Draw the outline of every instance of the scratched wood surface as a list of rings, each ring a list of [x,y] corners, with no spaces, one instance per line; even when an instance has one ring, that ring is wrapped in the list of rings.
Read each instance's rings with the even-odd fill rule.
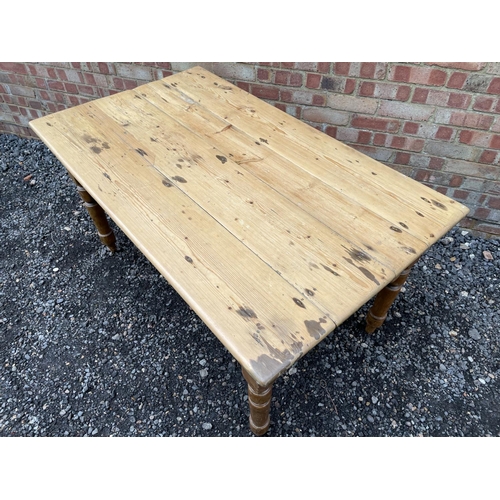
[[[401,272],[469,212],[466,207],[402,175],[293,118],[201,68],[197,67],[170,77],[32,121],[30,125],[49,148],[188,303],[253,378],[263,386],[270,383]]]

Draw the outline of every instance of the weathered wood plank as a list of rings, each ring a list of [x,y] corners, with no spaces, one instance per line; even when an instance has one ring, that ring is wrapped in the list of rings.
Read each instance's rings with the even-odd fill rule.
[[[375,186],[381,198],[386,197],[394,200],[400,205],[407,205],[419,216],[417,212],[431,219],[430,224],[436,229],[434,241],[447,231],[469,211],[466,207],[435,191],[389,168],[348,146],[291,117],[233,85],[228,83],[202,68],[196,67],[187,72],[174,75],[166,80],[170,88],[179,92],[180,85],[185,97],[208,108],[225,120],[249,134],[256,140],[262,138],[267,141],[267,145],[289,161],[293,162],[334,186],[337,178],[331,175],[332,169],[337,168],[335,174],[339,176],[343,172],[357,180],[368,189],[370,185]]]
[[[123,144],[131,138],[124,128],[102,115],[97,116],[86,106],[38,120],[31,125],[57,157],[122,229],[200,317],[255,380],[264,385],[268,384],[297,359],[315,345],[335,327],[335,323],[240,242],[187,196],[171,181],[150,164],[145,155]]]

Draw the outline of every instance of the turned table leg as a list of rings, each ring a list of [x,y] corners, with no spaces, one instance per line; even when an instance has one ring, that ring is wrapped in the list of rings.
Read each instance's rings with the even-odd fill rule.
[[[253,378],[249,375],[247,371],[242,368],[243,375],[248,384],[248,394],[250,410],[250,415],[249,419],[251,431],[257,436],[263,436],[267,431],[270,424],[270,408],[272,392],[272,383],[267,386],[261,386],[257,384]]]
[[[393,281],[378,293],[370,310],[368,311],[366,319],[366,327],[365,329],[367,333],[372,333],[383,324],[387,316],[387,312],[399,293],[409,274],[411,269],[416,262],[416,261],[409,266]]]
[[[100,240],[105,245],[114,253],[116,250],[116,238],[108,222],[105,212],[75,178],[70,173],[70,176],[75,183],[79,194],[83,201],[85,206],[97,229]]]

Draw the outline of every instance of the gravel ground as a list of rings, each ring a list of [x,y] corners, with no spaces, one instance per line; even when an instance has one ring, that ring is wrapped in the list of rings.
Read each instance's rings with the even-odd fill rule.
[[[249,436],[246,387],[237,364],[204,324],[115,225],[120,252],[112,255],[99,243],[93,225],[63,167],[40,141],[2,134],[0,144],[0,436]],[[457,227],[420,258],[382,328],[370,337],[362,331],[366,305],[274,383],[269,436],[500,436],[500,241],[476,238]]]

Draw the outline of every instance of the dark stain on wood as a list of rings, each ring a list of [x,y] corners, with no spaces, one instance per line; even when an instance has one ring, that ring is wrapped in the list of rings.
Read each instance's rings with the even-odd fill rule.
[[[439,202],[436,200],[432,199],[432,204],[437,207],[444,210],[447,210],[447,207],[443,204]]]
[[[110,176],[105,172],[103,174],[104,177],[110,180],[111,180]]]
[[[309,296],[313,296],[315,295],[313,291],[309,289],[305,289],[305,291]]]
[[[257,333],[252,333],[252,336],[257,343],[263,347],[264,347],[264,345],[260,339]]]
[[[293,298],[294,303],[300,307],[305,309],[306,307],[301,300],[297,298]]]
[[[50,122],[46,122],[46,125],[52,127],[52,124]]]
[[[90,149],[95,153],[99,155],[102,150],[102,149],[96,146],[92,146]]]
[[[108,143],[107,142],[103,142],[102,145],[103,148],[106,149],[110,149],[110,147]]]
[[[255,141],[256,146],[257,145],[262,145],[257,141]]]
[[[150,140],[153,142],[158,142],[158,139],[156,138],[150,137]]]
[[[374,251],[374,248],[372,246],[365,244],[364,246],[370,251]]]
[[[216,158],[223,164],[227,162],[227,158],[221,155],[216,155]]]
[[[430,204],[431,203],[427,198],[423,197],[420,198],[424,201],[425,201]]]
[[[162,182],[163,185],[167,187],[172,187],[172,184],[165,179],[163,179]]]
[[[172,176],[172,179],[181,183],[186,183],[187,181],[182,177],[178,176],[174,176],[173,178]]]
[[[85,134],[81,137],[86,141],[84,142],[91,143],[96,143],[97,141],[98,140],[94,138],[87,134]]]
[[[185,256],[185,260],[190,263],[192,264],[193,263],[193,259],[190,257],[189,256]]]
[[[317,269],[319,269],[318,265],[317,265],[314,263],[310,262],[309,265],[314,268]],[[329,270],[328,268],[327,270]]]
[[[320,325],[327,322],[324,319],[320,318],[319,321],[311,320],[305,320],[304,323],[309,334],[312,337],[316,340],[319,340],[321,336],[322,335],[326,333],[326,330]]]
[[[142,156],[147,156],[147,153],[141,149],[139,148],[137,148],[136,151]]]
[[[376,175],[374,176],[379,175],[377,173],[372,171],[372,173],[371,171],[372,175]]]
[[[321,264],[324,269],[329,272],[335,276],[340,276],[340,275],[329,267],[323,264]],[[315,267],[317,268],[318,267],[314,265],[314,267]]]
[[[253,310],[249,308],[241,307],[240,307],[237,312],[239,315],[243,317],[248,319],[252,318],[257,319],[257,316]]]
[[[415,254],[416,254],[416,252],[414,248],[410,247],[403,246],[405,247],[401,247],[406,253]]]
[[[359,262],[369,262],[371,259],[371,257],[362,251],[354,248],[347,250],[352,259],[353,259]]]
[[[256,326],[259,331],[261,330],[265,330],[265,327],[259,323],[257,323]]]
[[[182,169],[182,165],[181,165],[177,163],[176,166],[177,167],[180,169]]]
[[[263,138],[259,138],[260,141],[265,143],[268,144],[268,141],[267,140]]]
[[[375,284],[380,285],[379,281],[376,278],[370,271],[365,268],[361,266],[359,266],[358,269],[368,278],[375,283]]]
[[[163,83],[164,86],[169,89],[171,88],[170,85],[169,85],[165,83]]]
[[[421,217],[426,217],[420,212],[416,211],[416,214],[420,216]]]
[[[401,222],[398,223],[404,228],[406,229],[410,229],[409,228],[405,223]]]
[[[396,232],[401,233],[402,233],[402,230],[394,226],[391,226],[390,229]]]

